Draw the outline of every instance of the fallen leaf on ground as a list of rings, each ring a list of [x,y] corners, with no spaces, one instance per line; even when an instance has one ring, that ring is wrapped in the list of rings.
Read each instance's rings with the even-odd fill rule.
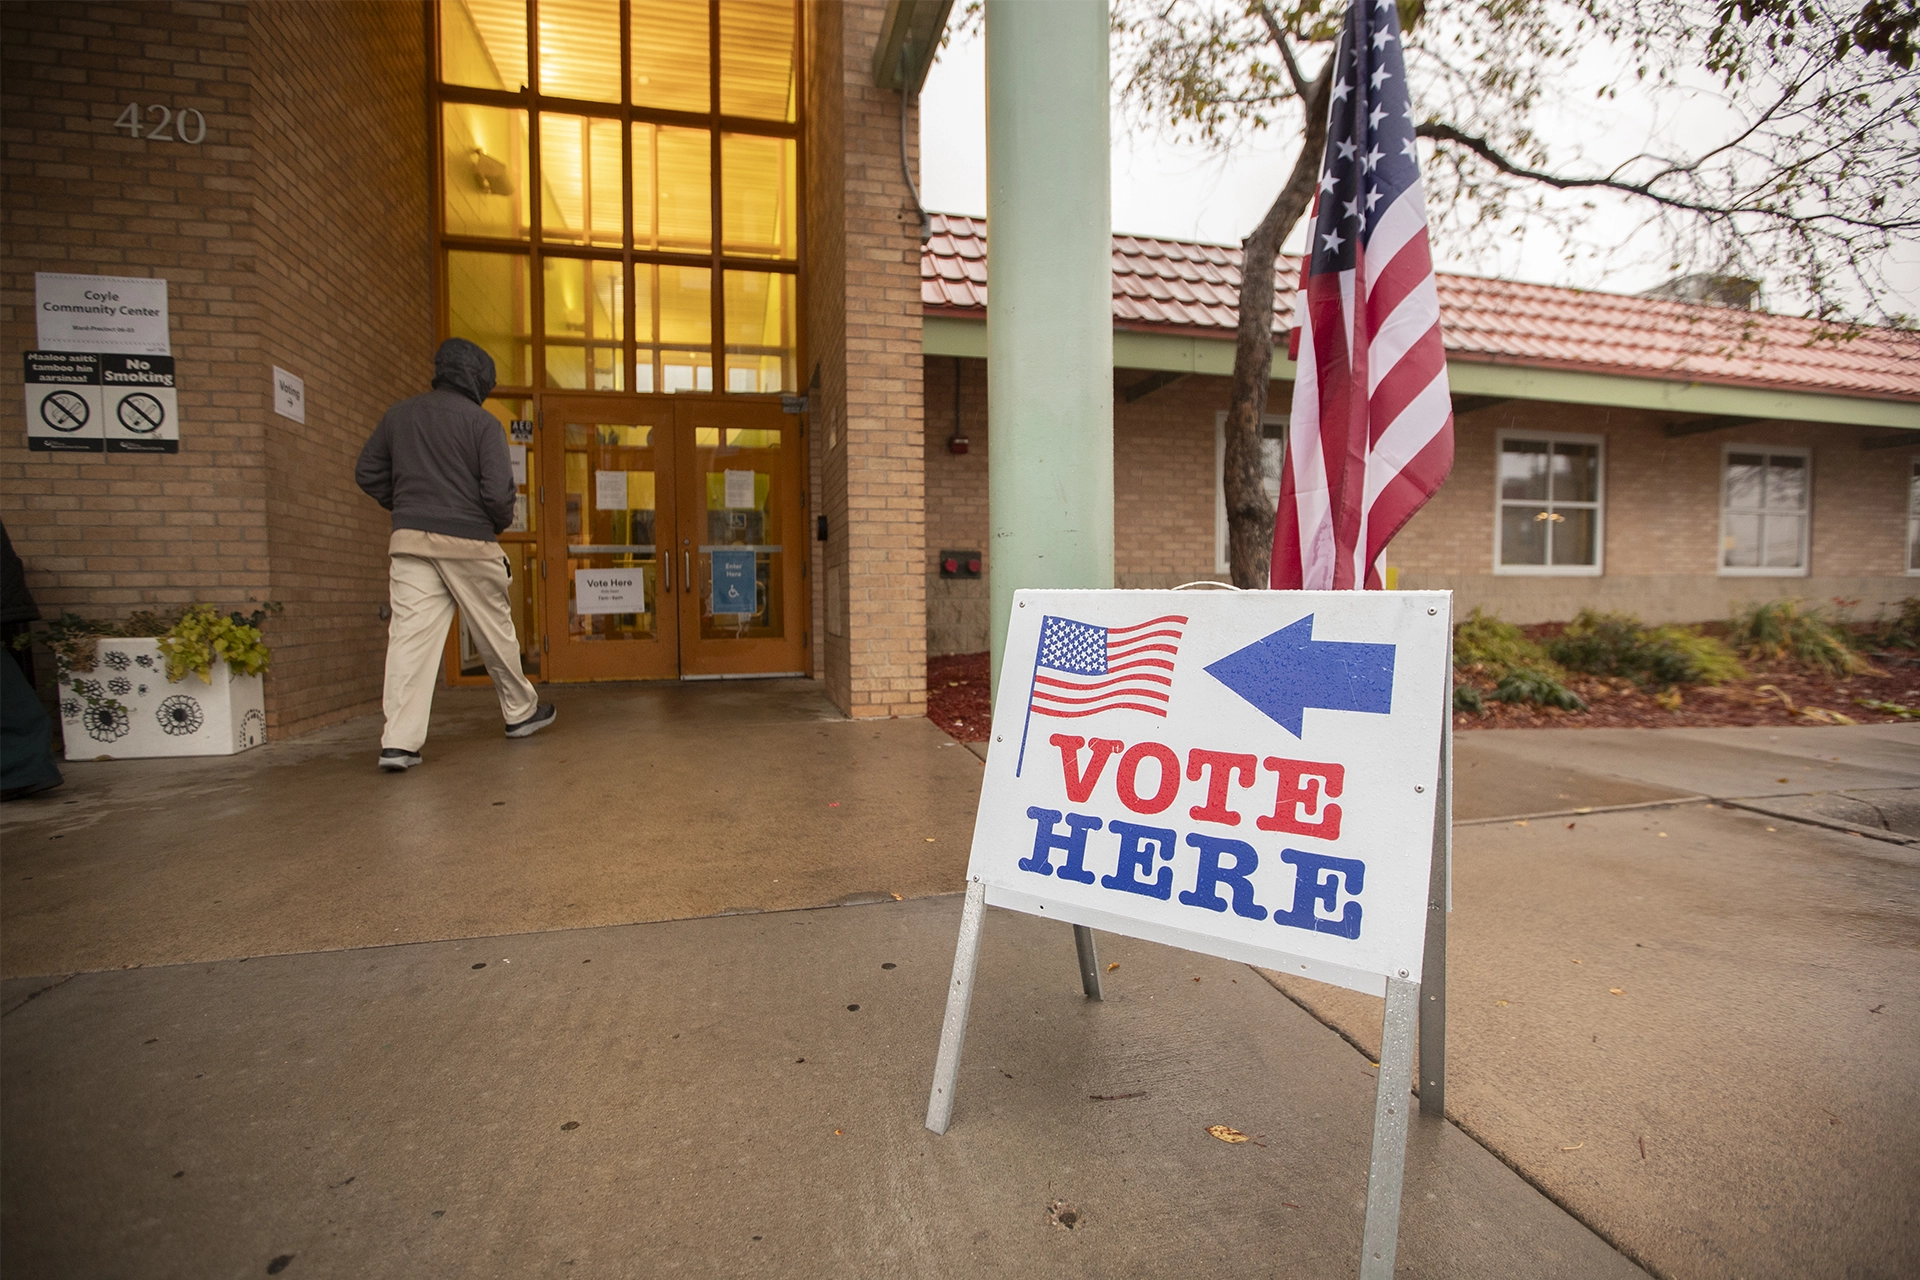
[[[932,837],[925,838],[925,842],[930,843],[936,842],[936,838]]]
[[[903,897],[898,893],[891,893],[890,896],[895,901],[903,901]]]
[[[1116,962],[1110,962],[1106,967],[1106,972],[1112,972],[1116,970],[1120,967],[1120,962],[1114,961]]]
[[[1619,995],[1624,995],[1624,989],[1616,987],[1614,988],[1609,988],[1610,994]]]
[[[1508,1007],[1510,1002],[1507,1000],[1502,999],[1495,1002],[1497,1007]]]
[[[1293,1202],[1281,1201],[1282,1205],[1290,1208],[1299,1209],[1301,1206]]]
[[[1573,1146],[1564,1146],[1559,1149],[1565,1152],[1575,1151],[1583,1148],[1585,1144],[1582,1142]]]
[[[843,1130],[837,1128],[834,1132],[835,1136],[843,1136]]]
[[[1248,1135],[1225,1125],[1216,1124],[1207,1127],[1206,1131],[1217,1139],[1230,1144],[1239,1144],[1249,1141]]]

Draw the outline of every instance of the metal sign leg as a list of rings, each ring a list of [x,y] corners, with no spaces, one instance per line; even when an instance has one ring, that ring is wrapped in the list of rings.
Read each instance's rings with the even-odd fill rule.
[[[1089,926],[1075,925],[1073,929],[1083,986],[1083,992],[1087,998],[1097,1001],[1103,1001],[1102,981],[1093,933]]]
[[[934,1134],[944,1134],[950,1125],[954,1093],[964,1040],[976,970],[984,909],[985,884],[977,880],[970,882],[965,895],[957,945],[925,1124]]]
[[[1421,993],[1419,983],[1388,978],[1377,1094],[1360,1273],[1361,1280],[1392,1280],[1403,1182],[1415,1028]]]
[[[1451,903],[1451,809],[1453,778],[1452,759],[1452,690],[1449,676],[1437,777],[1419,1019],[1420,1107],[1426,1116],[1445,1117],[1446,1055],[1447,930]]]

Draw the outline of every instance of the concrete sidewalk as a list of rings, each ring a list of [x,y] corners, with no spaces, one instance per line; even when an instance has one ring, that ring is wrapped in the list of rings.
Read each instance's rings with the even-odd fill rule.
[[[733,686],[561,689],[557,729],[521,744],[501,741],[490,697],[444,692],[426,767],[396,778],[372,770],[376,725],[364,721],[230,760],[72,765],[68,792],[2,809],[0,1257],[26,1275],[255,1275],[284,1255],[290,1275],[606,1275],[1351,1274],[1359,1245],[1379,1004],[1328,989],[1279,990],[1238,966],[1103,934],[1109,1001],[1083,1001],[1066,929],[993,911],[951,1133],[922,1130],[980,765],[924,722],[847,723],[805,681]],[[1798,804],[1815,791],[1911,796],[1920,782],[1920,727],[1720,736],[1558,730],[1461,734],[1457,851],[1450,1118],[1413,1126],[1400,1275],[1634,1275],[1708,1276],[1903,1275],[1920,1268],[1910,1186],[1920,1184],[1920,1070],[1903,1047],[1920,1038],[1920,858],[1902,844],[1686,799],[1701,793]],[[1498,816],[1647,804],[1664,806],[1493,824]],[[1218,1122],[1257,1136],[1232,1147],[1203,1132]]]

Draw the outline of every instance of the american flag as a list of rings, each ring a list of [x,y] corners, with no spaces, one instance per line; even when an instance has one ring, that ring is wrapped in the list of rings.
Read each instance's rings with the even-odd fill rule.
[[[1388,541],[1444,482],[1453,463],[1453,424],[1412,110],[1394,0],[1352,0],[1336,48],[1325,156],[1298,297],[1294,334],[1298,344],[1289,444],[1275,529],[1269,584],[1275,588],[1342,589],[1381,587],[1381,564]]]
[[[1124,627],[1107,627],[1048,614],[1042,621],[1027,712],[1027,725],[1035,715],[1075,719],[1114,710],[1137,710],[1165,718],[1173,681],[1174,664],[1187,616],[1167,615]],[[1027,734],[1024,724],[1016,777],[1022,767]]]

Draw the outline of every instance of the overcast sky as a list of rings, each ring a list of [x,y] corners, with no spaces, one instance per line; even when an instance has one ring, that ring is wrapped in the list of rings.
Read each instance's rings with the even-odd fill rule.
[[[1176,144],[1159,132],[1131,132],[1116,114],[1113,133],[1112,177],[1113,223],[1115,231],[1237,245],[1267,209],[1292,165],[1298,139],[1290,133],[1267,134],[1226,153]],[[1570,262],[1559,234],[1542,230],[1469,244],[1435,244],[1437,264],[1444,271],[1631,293],[1656,285],[1670,274],[1669,256],[1656,229],[1640,229],[1644,213],[1623,198],[1603,198],[1585,226],[1583,250]],[[930,72],[921,99],[923,197],[929,210],[977,215],[985,213],[984,47],[977,31],[948,45]],[[1573,170],[1582,157],[1606,164],[1638,150],[1661,133],[1675,111],[1686,111],[1692,136],[1725,110],[1705,89],[1687,101],[1655,105],[1627,94],[1605,104],[1596,101],[1595,87],[1611,77],[1610,55],[1600,50],[1580,66],[1577,83],[1541,119],[1542,133],[1565,143],[1555,148],[1556,161]],[[1909,242],[1889,271],[1907,297],[1906,310],[1920,310],[1920,245]],[[1768,305],[1798,311],[1789,299],[1773,298]],[[1306,225],[1304,218],[1287,249],[1295,250]]]

